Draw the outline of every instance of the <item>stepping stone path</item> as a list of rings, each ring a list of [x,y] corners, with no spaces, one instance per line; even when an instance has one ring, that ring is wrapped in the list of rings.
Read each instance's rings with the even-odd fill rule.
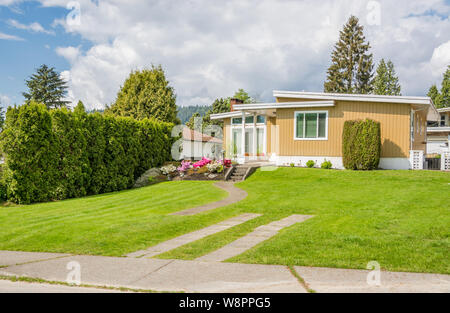
[[[229,196],[225,199],[194,208],[176,212],[170,215],[184,215],[182,216],[190,215],[194,215],[203,212],[211,210],[228,205],[238,202],[246,198],[248,194],[245,191],[234,186],[234,183],[230,182],[226,182],[220,181],[222,182],[217,182],[213,185],[224,190],[228,192]]]
[[[276,235],[282,229],[304,221],[314,216],[307,215],[292,215],[286,218],[257,227],[253,232],[213,252],[196,259],[196,261],[211,262],[221,262],[238,255],[266,240]]]
[[[228,229],[248,221],[257,217],[261,216],[261,214],[255,214],[247,213],[226,220],[221,222],[199,230],[183,235],[161,243],[157,245],[144,250],[137,251],[126,255],[128,257],[152,257],[174,249],[184,245],[198,240],[211,235]]]

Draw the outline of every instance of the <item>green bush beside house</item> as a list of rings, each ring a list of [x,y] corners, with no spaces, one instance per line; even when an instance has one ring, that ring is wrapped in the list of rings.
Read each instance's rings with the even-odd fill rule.
[[[380,161],[381,149],[381,128],[380,123],[367,119],[363,121],[359,120],[349,121],[344,122],[343,137],[343,145],[342,149],[343,157],[343,164],[346,169],[355,170],[377,170]]]

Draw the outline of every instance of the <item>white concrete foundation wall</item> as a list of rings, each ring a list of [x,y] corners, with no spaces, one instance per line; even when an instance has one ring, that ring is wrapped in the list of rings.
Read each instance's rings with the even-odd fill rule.
[[[381,158],[380,161],[379,168],[387,170],[407,170],[411,169],[411,165],[410,160],[409,158]]]
[[[326,160],[331,162],[333,168],[338,169],[344,169],[342,157],[329,157],[307,156],[272,156],[271,161],[275,162],[277,166],[290,166],[291,163],[293,163],[297,166],[306,167],[306,163],[310,160],[312,160],[316,163],[315,167],[320,167],[322,163]],[[411,167],[409,158],[381,158],[379,168],[387,170],[409,170]]]
[[[322,163],[326,160],[331,162],[333,168],[338,169],[344,169],[343,162],[341,157],[328,157],[308,156],[278,156],[270,158],[275,162],[277,166],[290,166],[291,163],[293,163],[297,166],[302,167],[306,167],[306,163],[310,160],[312,160],[316,163],[314,167],[320,167]]]

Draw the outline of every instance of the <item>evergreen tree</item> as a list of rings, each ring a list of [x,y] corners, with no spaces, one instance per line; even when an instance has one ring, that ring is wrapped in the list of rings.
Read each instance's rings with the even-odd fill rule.
[[[203,121],[203,127],[205,127],[209,125],[216,125],[222,127],[223,127],[223,121],[215,120],[211,120],[209,115],[214,114],[225,113],[230,111],[230,98],[221,98],[215,100],[212,105],[212,110],[208,111],[206,115],[204,116]]]
[[[441,91],[441,100],[442,102],[440,103],[442,107],[450,107],[450,65],[449,65],[444,75]]]
[[[187,123],[186,121],[186,126],[191,129],[193,130],[196,125],[195,124],[195,119],[199,119],[200,118],[201,120],[201,116],[200,113],[196,112],[191,116],[191,117]]]
[[[0,103],[0,132],[2,131],[4,126],[5,120],[5,113],[3,107],[1,107],[1,100]]]
[[[246,104],[253,103],[256,101],[242,88],[235,92],[233,98],[241,100]]]
[[[186,124],[194,113],[199,112],[200,116],[204,116],[208,111],[212,109],[212,106],[194,105],[196,106],[190,105],[192,106],[186,106],[180,107],[182,106],[177,106],[177,116],[180,120],[182,124]]]
[[[444,74],[444,75],[442,83],[441,91],[440,93],[435,83],[429,90],[428,95],[432,100],[436,108],[450,107],[450,64]]]
[[[45,64],[36,70],[36,72],[26,82],[27,87],[29,88],[29,92],[24,92],[23,95],[27,102],[34,101],[45,104],[49,108],[57,108],[64,107],[71,102],[63,100],[67,94],[67,89],[68,87],[66,83],[54,69],[55,68],[50,68]]]
[[[427,96],[431,98],[435,106],[439,108],[440,107],[441,97],[440,93],[436,85],[437,84],[435,84],[431,86],[427,95]]]
[[[169,86],[169,82],[167,81],[163,70],[161,66],[156,67],[152,65],[152,69],[138,70],[131,73],[118,93],[116,101],[105,112],[120,116],[130,116],[138,120],[146,118],[155,118],[161,121],[175,123],[181,123],[177,117],[176,96],[173,87]]]
[[[85,114],[86,112],[85,107],[82,101],[80,99],[77,105],[74,109],[74,113],[80,115]]]
[[[382,59],[377,67],[376,76],[374,80],[374,88],[373,92],[377,95],[384,95],[401,96],[401,88],[398,77],[396,75],[394,64],[390,60],[386,63],[384,59]]]
[[[357,17],[351,16],[341,32],[339,41],[336,44],[332,56],[332,63],[327,72],[327,78],[324,84],[324,91],[331,93],[350,93],[367,94],[372,92],[373,88],[373,55],[369,53],[370,43],[365,41],[365,37],[363,33],[363,26],[360,25]]]

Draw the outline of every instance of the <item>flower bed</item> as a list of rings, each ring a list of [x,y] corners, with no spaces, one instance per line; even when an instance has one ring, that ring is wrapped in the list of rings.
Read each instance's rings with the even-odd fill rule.
[[[166,175],[168,180],[224,180],[225,174],[227,168],[231,167],[231,160],[213,160],[206,158],[202,158],[202,159],[194,163],[190,161],[182,161],[179,167],[177,168],[170,164],[165,166],[161,168],[161,172]]]

